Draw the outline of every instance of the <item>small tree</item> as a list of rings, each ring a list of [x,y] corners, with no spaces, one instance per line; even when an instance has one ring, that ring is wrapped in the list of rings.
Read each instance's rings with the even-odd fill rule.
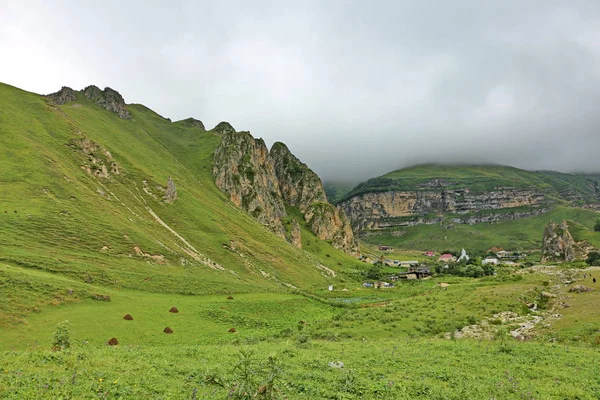
[[[52,349],[56,351],[63,350],[69,348],[71,343],[70,340],[70,324],[68,319],[57,324],[56,330],[52,337],[53,341],[52,345]]]
[[[600,219],[597,219],[594,226],[594,231],[596,232],[600,232]]]
[[[384,275],[384,273],[383,268],[381,264],[374,264],[370,269],[365,272],[365,278],[368,279],[373,280],[377,280],[381,279]]]
[[[590,252],[586,260],[586,263],[591,266],[600,266],[600,252]]]

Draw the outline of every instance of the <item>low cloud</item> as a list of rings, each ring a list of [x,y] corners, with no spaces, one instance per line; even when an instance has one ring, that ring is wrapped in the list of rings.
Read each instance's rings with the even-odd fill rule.
[[[173,120],[196,116],[210,127],[225,119],[239,130],[247,130],[271,143],[281,141],[325,179],[361,180],[398,168],[424,162],[484,162],[506,164],[529,169],[552,169],[564,171],[600,171],[599,145],[600,63],[600,3],[593,1],[456,1],[450,2],[377,1],[369,2],[332,1],[280,2],[180,2],[175,6],[166,3],[106,1],[101,5],[72,1],[26,3],[6,2],[0,15],[0,45],[3,49],[0,81],[40,93],[50,93],[64,84],[78,89],[90,84],[114,87],[130,102],[142,103]]]

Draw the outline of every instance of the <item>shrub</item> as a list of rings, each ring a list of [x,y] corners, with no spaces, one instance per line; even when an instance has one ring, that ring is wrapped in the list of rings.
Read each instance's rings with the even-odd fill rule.
[[[70,324],[68,319],[57,324],[56,330],[52,337],[53,342],[52,345],[52,349],[56,351],[60,350],[64,350],[70,347],[71,344],[70,339]]]

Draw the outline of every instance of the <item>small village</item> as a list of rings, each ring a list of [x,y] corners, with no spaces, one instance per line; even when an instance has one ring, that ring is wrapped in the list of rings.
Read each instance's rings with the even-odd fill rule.
[[[382,289],[395,287],[395,283],[402,280],[419,280],[430,279],[434,274],[447,275],[461,275],[453,273],[455,265],[469,265],[481,267],[484,275],[496,275],[494,266],[519,267],[526,256],[524,252],[508,251],[495,247],[489,249],[486,256],[481,258],[471,258],[464,247],[458,255],[448,252],[437,253],[433,251],[425,251],[420,254],[427,259],[419,260],[403,260],[386,258],[385,254],[394,252],[394,248],[386,245],[380,245],[376,248],[383,253],[377,258],[371,258],[367,256],[362,256],[360,261],[382,268],[398,268],[398,270],[387,274],[381,273],[383,280],[365,280],[361,286],[368,288]]]

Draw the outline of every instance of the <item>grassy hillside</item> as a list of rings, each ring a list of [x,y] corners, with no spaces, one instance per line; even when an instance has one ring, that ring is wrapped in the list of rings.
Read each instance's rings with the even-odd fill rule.
[[[179,122],[173,123],[141,105],[129,105],[132,120],[125,120],[95,105],[80,94],[76,102],[58,107],[51,106],[44,97],[0,84],[0,182],[0,260],[8,264],[15,264],[62,274],[81,281],[116,287],[178,293],[214,293],[235,291],[278,290],[286,285],[309,287],[326,285],[327,279],[319,268],[320,263],[339,272],[338,262],[351,266],[356,261],[332,248],[335,259],[311,255],[278,238],[228,201],[213,183],[211,173],[213,152],[219,141],[219,136]],[[102,179],[83,170],[92,157],[108,162],[107,150],[121,172]],[[174,180],[179,198],[174,204],[166,204],[161,197],[169,175]],[[86,154],[77,145],[84,139],[94,142],[96,153]]]
[[[534,188],[556,198],[566,197],[570,199],[572,197],[582,202],[596,201],[596,195],[593,184],[599,180],[592,176],[573,175],[549,171],[532,172],[508,166],[490,165],[461,165],[423,164],[403,169],[397,170],[359,184],[342,198],[345,199],[368,192],[375,192],[395,190],[426,190],[422,185],[434,179],[442,179],[450,183],[448,189],[468,188],[473,193],[479,193],[493,190],[498,187]]]

